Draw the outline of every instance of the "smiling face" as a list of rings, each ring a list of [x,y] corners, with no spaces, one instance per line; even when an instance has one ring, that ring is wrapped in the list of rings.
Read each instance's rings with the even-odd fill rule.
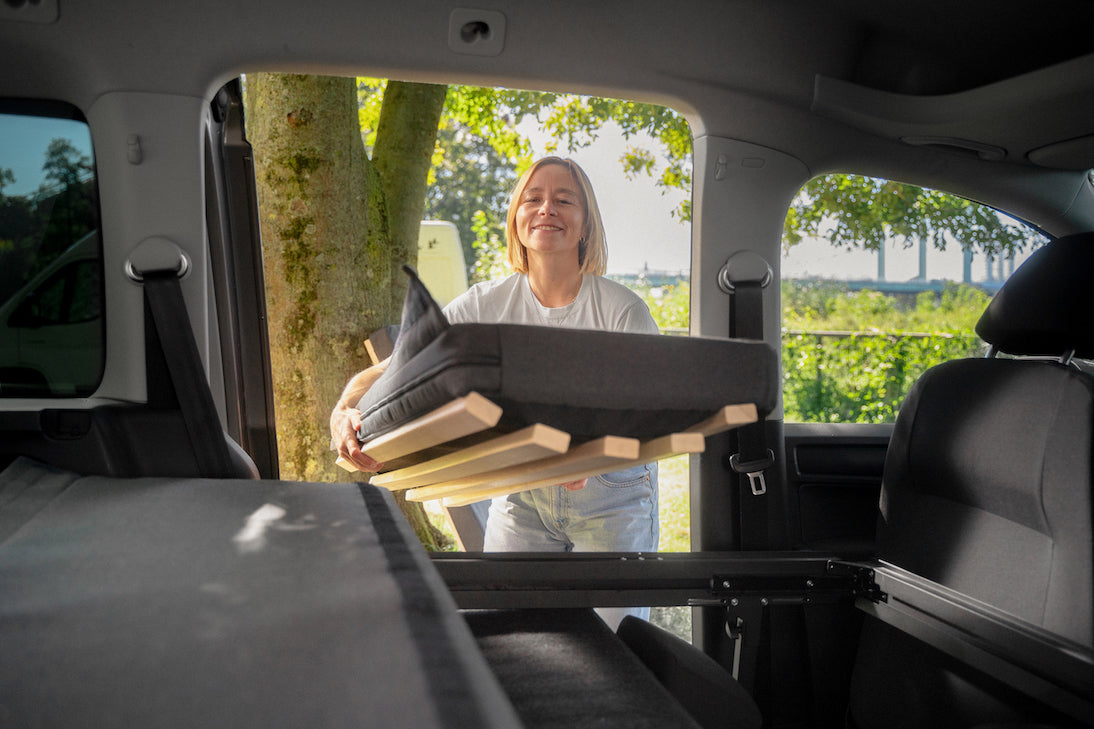
[[[567,166],[552,163],[542,165],[533,172],[518,200],[515,215],[515,229],[518,239],[528,250],[543,254],[572,254],[577,262],[579,245],[585,233],[586,212],[584,199],[579,184]]]

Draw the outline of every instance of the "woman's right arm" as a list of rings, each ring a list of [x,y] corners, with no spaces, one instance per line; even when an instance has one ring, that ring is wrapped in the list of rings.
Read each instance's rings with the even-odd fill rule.
[[[361,414],[356,405],[364,394],[386,370],[389,360],[386,359],[358,373],[348,382],[330,416],[330,429],[332,441],[332,448],[336,448],[340,458],[352,464],[359,470],[371,473],[377,473],[383,465],[362,452],[356,431],[361,421]]]

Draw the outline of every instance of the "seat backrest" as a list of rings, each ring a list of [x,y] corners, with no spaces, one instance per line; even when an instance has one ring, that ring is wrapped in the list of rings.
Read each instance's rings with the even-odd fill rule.
[[[1087,317],[1094,264],[1094,233],[1058,239],[1033,254],[996,295],[977,325],[977,331],[996,351],[1021,357],[953,361],[931,369],[915,384],[902,407],[887,454],[880,505],[878,559],[937,582],[1080,644],[1094,645],[1094,551],[1091,546],[1094,421],[1094,379],[1070,363],[1071,357],[1094,358],[1094,328]],[[852,713],[861,726],[897,725],[918,713],[924,723],[941,726],[975,722],[1027,720],[1029,706],[1020,707],[988,680],[966,675],[889,628],[870,624],[864,631],[852,694]],[[933,693],[932,709],[907,704]]]
[[[921,379],[907,399],[891,443],[882,489],[878,558],[944,585],[1082,644],[1094,644],[1091,550],[1091,449],[1094,420],[1094,377],[1056,363],[1006,359],[958,360],[935,368]]]

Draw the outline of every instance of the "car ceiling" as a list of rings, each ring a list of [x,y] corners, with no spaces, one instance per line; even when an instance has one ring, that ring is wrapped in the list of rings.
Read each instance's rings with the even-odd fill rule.
[[[86,108],[100,95],[112,91],[165,93],[209,97],[221,83],[244,71],[273,70],[369,75],[594,93],[669,104],[689,117],[694,132],[738,139],[784,151],[803,161],[814,174],[854,164],[877,172],[929,179],[932,173],[973,179],[982,161],[1002,162],[1003,178],[1022,168],[1094,168],[1094,3],[1089,0],[1043,0],[1037,3],[988,0],[839,0],[592,0],[495,0],[454,5],[427,0],[212,1],[157,3],[135,0],[39,0],[46,6],[60,1],[56,19],[48,24],[15,20],[20,10],[6,3],[0,13],[0,95],[62,97]],[[454,7],[480,8],[505,15],[504,49],[498,55],[476,55],[448,44],[450,14]]]

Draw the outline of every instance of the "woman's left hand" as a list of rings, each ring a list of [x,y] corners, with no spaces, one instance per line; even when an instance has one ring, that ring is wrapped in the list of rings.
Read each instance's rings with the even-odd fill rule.
[[[568,482],[561,484],[560,485],[571,491],[576,491],[585,488],[588,478],[579,480]]]

